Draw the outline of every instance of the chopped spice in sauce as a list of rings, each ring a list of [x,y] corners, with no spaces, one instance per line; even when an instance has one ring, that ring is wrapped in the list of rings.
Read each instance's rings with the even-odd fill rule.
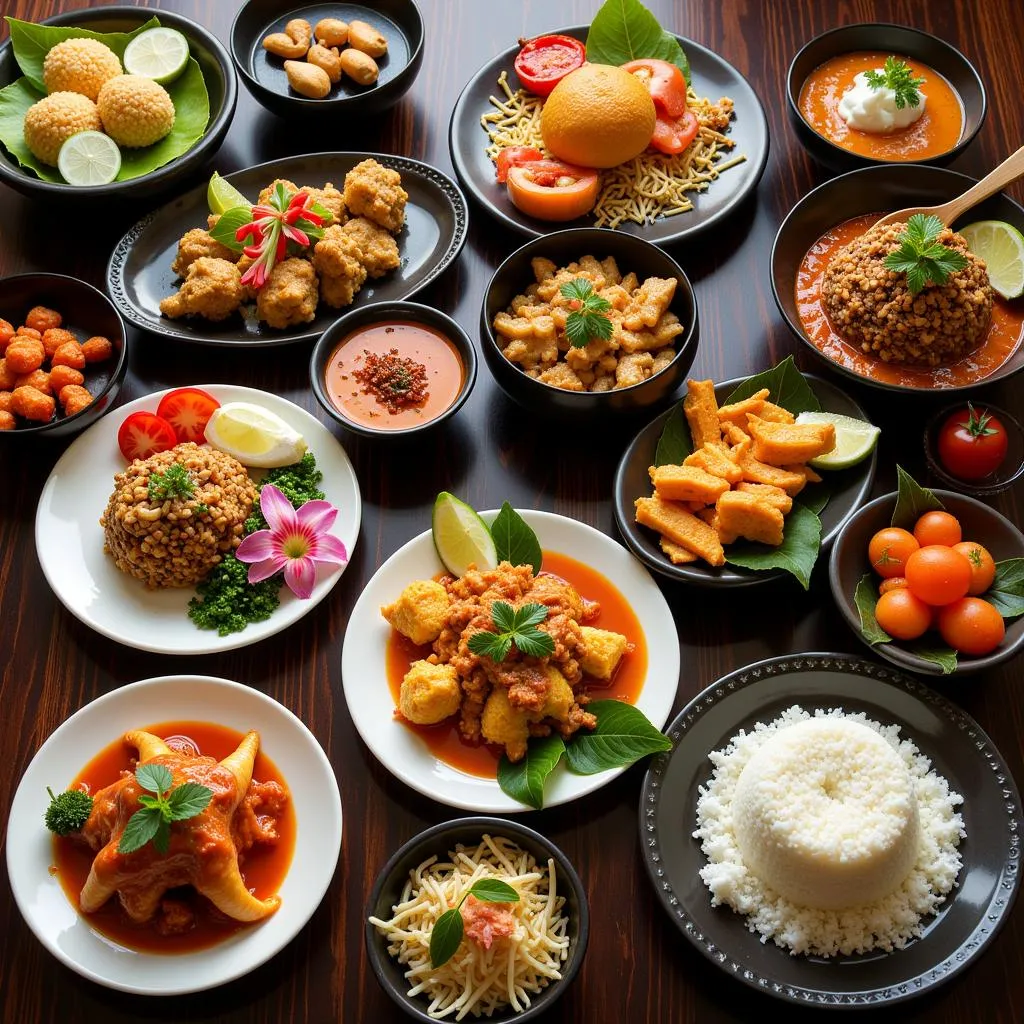
[[[380,354],[364,349],[362,353],[363,366],[352,371],[353,378],[363,386],[363,391],[374,396],[392,415],[404,408],[420,404],[429,396],[426,365],[409,357],[401,357],[397,348],[391,348],[385,353]]]

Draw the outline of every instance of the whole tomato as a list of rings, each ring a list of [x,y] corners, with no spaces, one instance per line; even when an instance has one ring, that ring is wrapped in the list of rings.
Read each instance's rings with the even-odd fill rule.
[[[966,409],[955,412],[946,419],[940,428],[937,445],[940,462],[951,475],[965,481],[979,481],[992,474],[1002,463],[1006,455],[1008,445],[1007,430],[997,417],[984,410],[978,412],[969,402]]]

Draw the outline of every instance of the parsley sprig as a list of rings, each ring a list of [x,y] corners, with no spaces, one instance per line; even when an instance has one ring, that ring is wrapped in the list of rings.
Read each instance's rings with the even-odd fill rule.
[[[518,892],[509,884],[493,877],[485,877],[478,880],[463,893],[457,904],[439,917],[431,931],[429,946],[429,951],[432,967],[438,968],[448,961],[456,952],[463,936],[464,927],[460,909],[463,902],[471,894],[483,902],[500,903],[514,903],[520,900]]]
[[[502,662],[508,656],[513,643],[522,654],[539,658],[552,654],[555,648],[554,641],[550,634],[537,628],[538,624],[546,620],[548,613],[548,608],[538,603],[527,603],[515,609],[505,601],[495,601],[491,607],[491,616],[496,632],[481,630],[469,636],[468,647],[473,653],[488,656],[495,662]]]
[[[583,278],[577,278],[561,285],[560,290],[562,296],[570,301],[572,309],[566,320],[565,333],[572,347],[583,348],[592,340],[607,340],[612,336],[613,324],[607,313],[612,304],[605,298],[594,293],[591,282]]]
[[[161,501],[177,498],[184,499],[189,497],[195,492],[195,485],[186,467],[181,463],[173,463],[164,473],[154,473],[150,476],[147,489],[150,500]]]
[[[915,78],[910,67],[905,61],[890,56],[885,59],[883,71],[870,70],[865,73],[866,83],[875,89],[888,87],[893,90],[895,104],[898,109],[918,105],[920,98],[917,88],[925,82],[924,78]]]
[[[899,238],[900,247],[885,258],[884,265],[889,269],[906,274],[908,290],[915,296],[928,284],[940,285],[945,283],[951,274],[964,268],[967,264],[967,258],[961,253],[936,241],[944,226],[938,217],[914,214],[908,220],[906,229]]]
[[[137,766],[135,779],[142,788],[157,795],[141,794],[138,799],[142,806],[128,821],[119,839],[117,850],[123,854],[134,852],[151,840],[158,853],[166,854],[169,847],[171,822],[189,819],[201,813],[209,804],[213,796],[213,790],[200,784],[187,782],[175,787],[172,774],[165,765],[148,763]]]

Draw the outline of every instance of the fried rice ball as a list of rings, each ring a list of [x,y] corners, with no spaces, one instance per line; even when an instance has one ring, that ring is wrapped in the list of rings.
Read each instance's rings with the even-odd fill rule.
[[[384,166],[371,157],[360,162],[346,174],[343,193],[345,205],[352,216],[364,216],[384,228],[394,233],[399,232],[404,224],[405,210],[408,194],[402,186],[400,173]]]
[[[47,165],[56,166],[59,152],[64,142],[73,135],[86,130],[102,130],[102,124],[97,104],[85,96],[75,92],[61,91],[55,92],[33,104],[25,113],[23,129],[25,143],[36,158]]]
[[[151,79],[134,75],[121,75],[105,83],[99,93],[97,104],[104,131],[120,145],[129,148],[138,148],[151,145],[167,136],[173,127],[175,116],[174,104],[165,88]]]
[[[43,81],[48,94],[65,91],[81,94],[95,102],[102,87],[109,80],[122,74],[121,64],[115,53],[101,41],[89,38],[70,38],[58,43],[49,50],[43,62]]]

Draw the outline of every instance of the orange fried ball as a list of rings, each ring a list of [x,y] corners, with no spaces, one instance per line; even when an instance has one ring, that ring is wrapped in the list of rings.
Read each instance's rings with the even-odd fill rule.
[[[16,335],[6,348],[5,357],[8,369],[18,375],[29,373],[41,367],[45,358],[45,352],[41,341]]]
[[[15,429],[16,423],[14,416],[11,412],[4,410],[0,410],[0,431],[11,430]]]
[[[63,328],[50,328],[44,331],[41,338],[47,358],[51,358],[60,346],[67,342],[77,343],[77,339],[73,333]]]
[[[0,354],[3,354],[8,344],[15,334],[15,328],[6,320],[0,319]]]
[[[10,407],[12,395],[11,391],[5,390],[0,390],[0,411],[8,412],[10,411]]]
[[[63,364],[81,370],[87,363],[81,347],[77,342],[65,342],[59,346],[53,355],[51,361],[54,366]]]
[[[90,363],[103,361],[111,357],[113,353],[113,346],[109,339],[103,336],[93,336],[85,341],[81,346],[86,362]]]
[[[66,415],[71,416],[76,414],[93,402],[93,397],[87,389],[78,385],[66,385],[59,393],[59,400]]]
[[[11,411],[24,418],[42,423],[49,422],[54,414],[56,403],[54,398],[30,386],[17,387],[13,392],[11,403]]]
[[[50,385],[53,391],[59,394],[62,389],[69,385],[83,385],[85,379],[83,374],[78,370],[65,364],[57,364],[50,370]]]
[[[42,333],[51,328],[59,328],[63,324],[61,313],[44,306],[38,305],[29,310],[25,318],[24,326]]]
[[[13,390],[17,374],[8,367],[6,358],[0,358],[0,390],[7,391]]]
[[[40,368],[35,370],[30,373],[19,375],[15,381],[15,387],[31,386],[41,391],[46,394],[52,394],[53,390],[50,379],[50,374]]]

